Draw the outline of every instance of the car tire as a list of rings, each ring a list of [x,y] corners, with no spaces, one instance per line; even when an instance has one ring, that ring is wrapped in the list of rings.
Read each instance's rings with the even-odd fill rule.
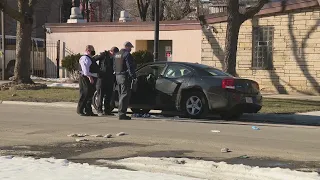
[[[207,116],[209,107],[208,106],[208,102],[203,92],[197,91],[193,91],[195,92],[189,92],[184,95],[183,95],[181,103],[182,110],[185,115],[186,116],[193,119],[204,118]]]
[[[148,109],[143,109],[135,108],[131,108],[132,113],[137,114],[147,114],[152,110]]]
[[[95,92],[92,98],[92,105],[96,111],[97,109],[98,111],[98,91],[95,91]],[[115,99],[112,99],[111,102],[110,109],[109,109],[105,112],[110,113],[114,110],[115,107],[114,100]]]

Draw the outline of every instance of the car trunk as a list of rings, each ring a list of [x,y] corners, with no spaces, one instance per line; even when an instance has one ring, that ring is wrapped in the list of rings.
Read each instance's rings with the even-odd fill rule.
[[[247,94],[258,94],[260,90],[259,91],[259,86],[257,82],[247,79],[241,79],[235,78],[234,81],[235,90],[239,92],[241,92]]]

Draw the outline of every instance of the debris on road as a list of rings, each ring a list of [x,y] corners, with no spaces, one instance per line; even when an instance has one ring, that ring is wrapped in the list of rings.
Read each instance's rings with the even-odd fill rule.
[[[90,135],[87,134],[70,134],[66,136],[70,137],[85,137]]]
[[[260,130],[260,128],[255,126],[252,126],[252,129],[255,130]]]
[[[116,135],[118,136],[120,136],[129,135],[124,132],[121,132]]]
[[[93,137],[102,137],[104,136],[99,134],[97,135],[90,135]]]
[[[230,148],[222,148],[221,151],[223,153],[225,153],[232,152],[228,149]]]
[[[174,163],[179,164],[185,164],[187,162],[184,160],[174,160]]]
[[[218,130],[211,130],[211,132],[216,133],[220,133],[220,131]]]
[[[89,141],[89,139],[76,139],[76,142],[80,142]]]
[[[244,156],[241,156],[238,158],[243,159],[248,159],[250,157],[246,155],[242,155]]]
[[[112,136],[112,134],[108,134],[103,137],[105,138],[111,138]]]
[[[77,134],[68,134],[70,135],[66,135],[69,137],[77,137]]]

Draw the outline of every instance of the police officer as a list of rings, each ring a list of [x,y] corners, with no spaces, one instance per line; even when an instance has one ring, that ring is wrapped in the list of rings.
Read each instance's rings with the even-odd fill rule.
[[[97,85],[96,86],[98,94],[98,116],[108,115],[112,115],[111,102],[113,95],[114,88],[115,82],[115,77],[113,67],[114,58],[114,54],[119,52],[119,49],[116,47],[112,47],[111,50],[102,52],[98,55],[93,57],[95,61],[99,61],[100,72],[98,75]],[[104,105],[104,109],[103,109],[102,105],[103,103]]]
[[[80,93],[80,97],[77,108],[77,113],[82,116],[97,116],[97,115],[93,113],[91,105],[92,103],[92,98],[95,91],[95,82],[97,77],[97,73],[99,73],[99,67],[96,62],[92,58],[95,54],[95,50],[93,46],[91,45],[87,45],[86,48],[85,53],[79,60],[79,68],[80,74],[79,83]]]
[[[135,69],[133,62],[133,58],[131,54],[131,50],[134,46],[129,42],[125,42],[124,47],[124,49],[121,49],[115,56],[114,71],[116,75],[116,80],[119,90],[119,105],[118,110],[119,116],[119,120],[129,120],[132,118],[126,115],[129,104],[131,93],[131,86],[133,79],[135,82],[136,78]]]

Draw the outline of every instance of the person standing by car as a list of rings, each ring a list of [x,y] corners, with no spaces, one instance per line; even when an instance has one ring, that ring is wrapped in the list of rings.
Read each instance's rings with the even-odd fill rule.
[[[87,45],[85,50],[85,54],[79,59],[79,67],[80,75],[79,82],[80,94],[80,98],[78,102],[77,111],[78,114],[82,116],[97,116],[97,115],[93,113],[91,105],[92,103],[92,98],[95,91],[95,82],[97,77],[97,73],[99,73],[99,67],[96,62],[92,58],[95,54],[95,50],[93,46],[91,45]]]
[[[132,86],[132,82],[136,80],[135,67],[133,63],[133,58],[130,52],[134,46],[129,42],[125,42],[124,47],[124,49],[122,49],[115,55],[114,70],[114,71],[116,75],[116,80],[119,90],[118,89],[119,95],[119,104],[118,108],[119,120],[129,120],[132,118],[128,116],[127,115],[127,107],[128,109],[131,94]]]
[[[98,107],[97,112],[98,110],[98,116],[108,115],[112,115],[111,102],[113,94],[115,82],[115,77],[113,68],[114,58],[114,54],[118,53],[119,49],[116,47],[112,47],[111,50],[102,52],[98,55],[93,57],[94,61],[99,61],[100,72],[98,75],[97,85],[96,85],[98,96]],[[103,108],[104,105],[104,110]]]

